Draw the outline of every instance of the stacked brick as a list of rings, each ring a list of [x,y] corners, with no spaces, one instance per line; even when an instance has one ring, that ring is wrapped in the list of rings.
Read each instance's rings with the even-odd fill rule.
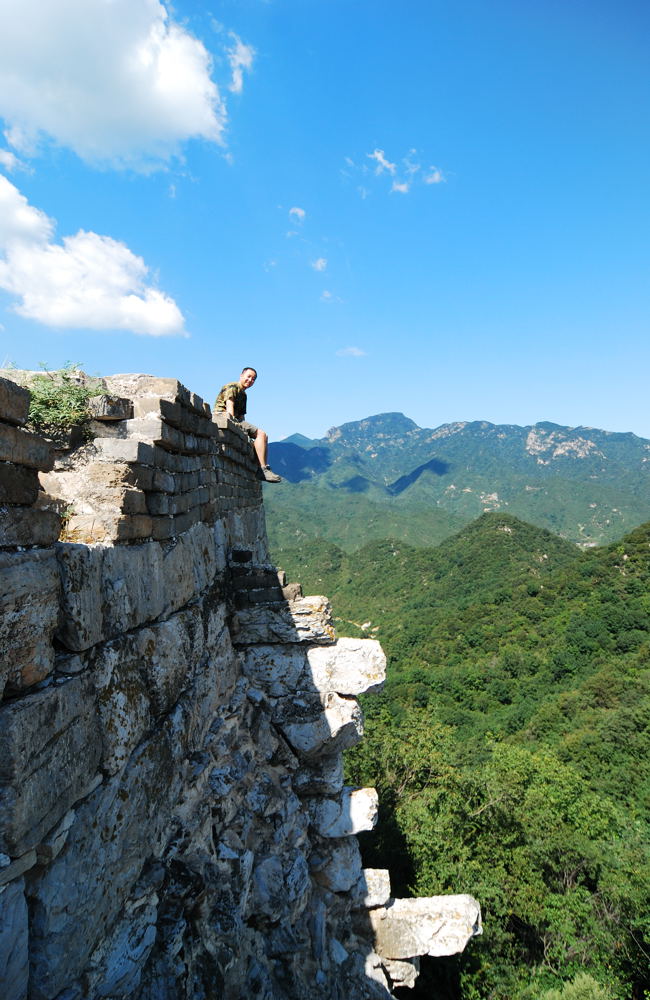
[[[30,397],[27,390],[6,379],[0,377],[0,548],[51,544],[59,537],[60,517],[55,511],[41,508],[38,504],[39,496],[39,471],[49,471],[53,465],[52,449],[47,441],[25,429],[28,416]]]
[[[176,380],[140,375],[105,378],[108,394],[92,401],[95,417],[90,426],[95,441],[83,453],[61,463],[45,482],[48,489],[69,502],[71,508],[65,535],[67,540],[85,542],[124,542],[148,539],[163,541],[181,534],[199,522],[211,524],[228,511],[258,507],[262,500],[256,456],[248,436],[222,413],[212,419],[209,405]]]

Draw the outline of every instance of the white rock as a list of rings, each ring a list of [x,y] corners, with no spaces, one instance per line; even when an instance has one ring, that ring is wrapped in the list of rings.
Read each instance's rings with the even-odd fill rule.
[[[387,905],[391,895],[390,874],[389,870],[365,868],[362,872],[360,877],[352,892],[352,896],[355,906],[369,909]]]
[[[373,829],[377,821],[378,797],[376,790],[372,788],[353,788],[347,787],[337,799],[312,799],[309,804],[310,818],[313,826],[321,836],[331,838],[351,836],[360,832]]]
[[[354,838],[346,838],[338,842],[327,843],[315,851],[310,862],[312,873],[319,884],[332,892],[347,892],[359,880],[362,862],[358,841]]]
[[[306,696],[278,705],[272,719],[283,733],[290,744],[297,752],[308,760],[323,755],[330,756],[359,742],[363,733],[363,719],[360,707],[355,699],[342,697],[332,692],[321,697]]]
[[[418,956],[408,960],[396,960],[384,959],[382,963],[392,983],[393,987],[406,988],[413,988],[420,971],[420,965]]]
[[[369,691],[378,691],[384,684],[386,673],[386,658],[378,641],[371,639],[340,638],[333,646],[308,648],[307,655],[312,684],[320,691],[334,691],[342,695],[354,695]]]
[[[395,899],[385,908],[369,910],[369,919],[375,934],[375,948],[382,957],[393,959],[409,958],[420,955],[447,956],[461,952],[471,938],[481,933],[481,917],[479,904],[471,896],[462,894],[411,899]]]

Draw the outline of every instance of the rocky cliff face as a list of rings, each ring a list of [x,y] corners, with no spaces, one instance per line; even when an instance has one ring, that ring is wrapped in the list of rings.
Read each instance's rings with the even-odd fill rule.
[[[413,984],[419,954],[453,954],[481,929],[478,905],[468,896],[392,901],[388,872],[362,869],[356,833],[374,826],[377,806],[375,790],[344,787],[341,752],[361,739],[363,723],[356,695],[383,683],[385,658],[375,640],[336,640],[325,597],[304,597],[269,562],[260,484],[250,443],[238,428],[223,418],[212,420],[208,407],[176,381],[118,375],[106,381],[107,396],[95,402],[94,440],[54,460],[48,443],[25,430],[29,394],[0,378],[0,805],[0,979],[2,1000],[281,998],[388,998],[393,985]]]

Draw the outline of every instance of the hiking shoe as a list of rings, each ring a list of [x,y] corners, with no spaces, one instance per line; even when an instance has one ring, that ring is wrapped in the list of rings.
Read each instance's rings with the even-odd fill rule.
[[[262,474],[263,478],[266,482],[273,483],[278,483],[283,481],[281,476],[278,475],[271,470],[270,466],[267,466],[262,469]]]

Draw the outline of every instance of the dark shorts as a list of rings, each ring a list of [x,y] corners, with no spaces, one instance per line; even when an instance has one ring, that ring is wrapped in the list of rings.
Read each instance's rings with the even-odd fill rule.
[[[249,437],[254,438],[257,436],[258,430],[256,426],[249,422],[245,420],[239,421],[239,426],[247,433]]]

